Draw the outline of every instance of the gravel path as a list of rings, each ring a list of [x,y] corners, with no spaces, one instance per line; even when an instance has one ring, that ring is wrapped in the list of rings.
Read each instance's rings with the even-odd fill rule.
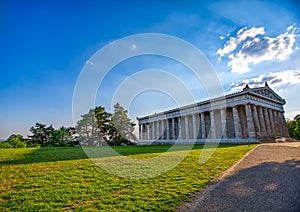
[[[300,142],[295,142],[291,143],[284,143],[262,144],[251,151],[242,159],[211,184],[205,189],[199,192],[188,202],[182,204],[178,211],[229,211],[300,211]]]

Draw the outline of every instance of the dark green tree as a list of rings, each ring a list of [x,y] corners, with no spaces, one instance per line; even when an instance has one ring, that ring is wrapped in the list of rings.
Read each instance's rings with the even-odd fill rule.
[[[113,137],[115,131],[112,120],[111,119],[112,115],[106,111],[105,112],[105,108],[101,106],[95,108],[95,115],[97,126],[100,131],[101,140],[104,141],[109,142]]]
[[[128,144],[132,144],[133,141],[137,139],[134,133],[134,127],[135,125],[128,116],[127,112],[118,102],[114,107],[114,112],[112,116],[112,120],[114,128],[113,136],[112,141],[114,145]]]
[[[76,127],[75,127],[77,135],[78,135],[78,141],[79,139],[81,145],[97,145],[101,138],[100,130],[97,125],[97,121],[95,115],[95,109],[90,109],[88,113],[81,116],[81,118],[77,123]]]
[[[63,126],[59,128],[59,129],[51,131],[50,134],[48,141],[49,145],[54,146],[62,146],[71,145],[71,147],[73,143],[72,140],[74,139],[75,129],[71,127],[65,127]]]
[[[30,130],[32,134],[33,135],[27,136],[30,138],[30,142],[40,144],[41,147],[48,145],[48,140],[50,136],[50,134],[54,129],[51,124],[48,128],[45,124],[37,123],[36,122],[35,126],[31,127]]]
[[[287,123],[288,129],[291,137],[296,139],[299,140],[300,140],[300,115],[298,115],[293,119],[295,120],[288,120]]]

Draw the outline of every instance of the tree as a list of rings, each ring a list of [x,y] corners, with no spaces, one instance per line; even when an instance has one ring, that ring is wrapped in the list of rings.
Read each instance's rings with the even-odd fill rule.
[[[24,139],[22,135],[16,134],[18,135],[14,134],[12,135],[8,138],[6,142],[11,145],[12,148],[25,148],[26,146],[25,140]]]
[[[127,144],[132,144],[132,140],[136,140],[136,138],[134,134],[134,127],[135,125],[128,116],[127,114],[127,110],[125,110],[118,102],[114,107],[114,113],[112,116],[112,120],[114,128],[113,137],[112,141],[114,145],[121,145],[122,143]]]
[[[291,120],[287,121],[287,124],[289,132],[292,138],[294,138],[298,140],[300,140],[300,115],[298,115],[293,119],[295,120]]]
[[[98,127],[100,131],[101,139],[104,141],[110,141],[113,137],[114,128],[113,123],[111,119],[112,115],[106,111],[105,112],[105,108],[101,106],[95,108],[95,117],[97,121],[97,127]]]
[[[43,147],[47,145],[50,134],[54,129],[51,124],[48,128],[45,124],[38,123],[37,122],[35,126],[30,128],[30,130],[32,134],[31,136],[28,136],[30,139],[32,143],[36,143],[41,145],[41,147]]]
[[[83,118],[82,119],[78,121],[76,126],[75,128],[78,135],[78,141],[79,139],[81,145],[96,145],[101,139],[100,129],[97,126],[97,121],[95,117],[95,109],[90,109],[88,113],[81,116]]]
[[[135,124],[129,119],[127,115],[127,111],[118,103],[114,107],[114,114],[111,114],[106,111],[104,107],[100,106],[94,109],[90,109],[89,113],[82,115],[82,119],[77,122],[76,129],[80,143],[83,145],[103,145],[105,141],[110,145],[133,144],[131,141],[137,139],[133,133]]]
[[[72,145],[73,143],[72,141],[74,137],[75,131],[75,129],[71,127],[68,128],[63,126],[59,128],[59,129],[51,131],[50,134],[48,141],[49,145],[54,146],[61,146]]]

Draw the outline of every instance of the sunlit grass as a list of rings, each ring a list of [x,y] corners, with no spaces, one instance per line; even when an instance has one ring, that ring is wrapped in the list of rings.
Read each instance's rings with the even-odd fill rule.
[[[0,211],[49,211],[73,210],[78,211],[87,210],[118,211],[143,211],[147,210],[164,211],[172,211],[176,209],[182,201],[186,201],[190,195],[204,187],[213,179],[239,159],[254,146],[249,147],[244,145],[240,146],[234,146],[224,145],[218,148],[210,159],[204,165],[199,165],[199,155],[201,151],[202,145],[197,145],[180,164],[175,168],[164,174],[154,178],[146,179],[129,179],[115,176],[104,171],[93,163],[87,158],[81,148],[50,148],[28,149],[0,149]],[[134,155],[133,158],[146,158],[153,157],[168,150],[170,146],[143,146],[139,147],[120,147],[116,149],[124,155]],[[172,157],[181,152],[181,151],[171,153]]]

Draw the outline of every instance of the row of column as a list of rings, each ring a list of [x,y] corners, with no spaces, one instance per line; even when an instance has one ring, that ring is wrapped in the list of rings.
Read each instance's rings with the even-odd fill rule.
[[[277,111],[267,108],[248,104],[246,105],[240,105],[207,112],[193,114],[155,121],[143,124],[139,124],[139,135],[141,140],[176,139],[202,139],[211,138],[209,139],[218,138],[271,138],[278,136],[289,137],[283,113],[281,111]]]

